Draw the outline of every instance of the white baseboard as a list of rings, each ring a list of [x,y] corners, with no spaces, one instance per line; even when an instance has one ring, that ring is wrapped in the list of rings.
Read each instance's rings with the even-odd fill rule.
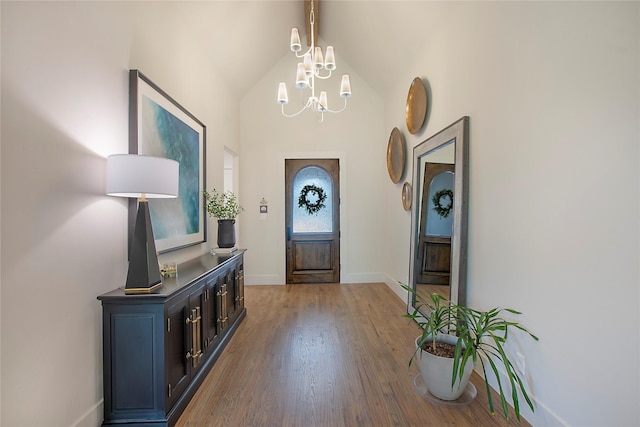
[[[341,283],[374,283],[385,282],[385,274],[381,273],[349,273],[343,275],[341,279]],[[269,275],[245,275],[245,285],[281,285],[285,284],[285,279],[277,274],[271,274]]]
[[[535,412],[532,412],[524,399],[521,399],[520,407],[521,417],[523,418],[533,426],[558,427],[569,427],[570,425],[554,412],[543,402],[538,399],[530,393],[528,393],[534,404]],[[506,372],[499,371],[503,387],[508,386],[509,382]],[[501,412],[500,403],[494,401],[494,407],[496,411],[496,416],[502,416]],[[497,382],[493,376],[489,382],[492,388],[497,391]],[[475,369],[481,378],[484,378],[480,364]],[[508,403],[512,404],[510,398]],[[510,390],[507,396],[510,397]]]
[[[543,402],[537,399],[533,395],[529,394],[534,404],[535,412],[532,412],[524,400],[523,398],[520,405],[521,417],[523,418],[533,426],[558,427],[569,427],[570,425],[554,412]],[[502,385],[508,384],[508,379],[505,372],[500,371]],[[497,382],[494,380],[489,382],[492,388],[497,391]],[[484,378],[483,374],[480,367],[476,367],[476,371],[480,377]],[[496,416],[503,415],[498,411],[501,411],[498,401],[496,409]],[[494,401],[494,408],[496,404]]]
[[[245,285],[284,285],[285,283],[283,278],[276,274],[272,274],[270,275],[245,275]]]
[[[388,274],[384,274],[384,282],[398,297],[402,301],[406,304],[408,300],[408,292],[403,289],[398,281],[392,278]]]
[[[100,401],[93,406],[75,422],[70,427],[95,427],[101,425],[103,418],[103,404],[104,402],[102,398]]]
[[[384,281],[384,273],[345,273],[341,279],[342,283],[378,283]]]

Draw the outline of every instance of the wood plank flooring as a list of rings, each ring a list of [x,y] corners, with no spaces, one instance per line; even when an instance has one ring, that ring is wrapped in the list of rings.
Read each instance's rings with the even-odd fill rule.
[[[417,365],[407,366],[419,329],[416,324],[402,316],[406,311],[404,304],[384,283],[369,284],[328,284],[272,286],[247,286],[245,292],[247,316],[179,420],[176,426],[279,426],[330,427],[349,426],[486,426],[529,425],[511,418],[508,424],[500,413],[490,415],[482,379],[474,373],[472,380],[478,391],[476,399],[468,406],[454,408],[430,402],[418,393],[413,382],[419,371]]]

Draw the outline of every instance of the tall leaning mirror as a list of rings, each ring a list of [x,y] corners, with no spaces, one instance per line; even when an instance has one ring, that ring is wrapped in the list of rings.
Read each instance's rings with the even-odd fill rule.
[[[430,294],[436,292],[453,302],[463,306],[466,302],[466,245],[467,241],[468,157],[467,153],[469,118],[465,116],[413,148],[413,189],[410,262],[409,282],[418,295],[428,300]],[[413,312],[415,308],[415,296],[409,294],[408,312]]]

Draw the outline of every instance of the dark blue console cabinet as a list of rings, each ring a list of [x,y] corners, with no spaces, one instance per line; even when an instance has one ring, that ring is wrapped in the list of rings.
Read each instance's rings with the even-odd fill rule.
[[[178,265],[178,275],[173,278],[163,278],[163,286],[156,293],[141,295],[125,295],[123,287],[99,296],[103,309],[103,336],[104,426],[138,426],[155,427],[174,425],[245,316],[243,250],[239,250],[230,255],[205,255]]]

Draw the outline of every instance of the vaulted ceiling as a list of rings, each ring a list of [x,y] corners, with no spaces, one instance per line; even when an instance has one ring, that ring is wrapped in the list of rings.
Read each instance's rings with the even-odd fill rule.
[[[207,47],[207,54],[213,55],[216,66],[234,88],[239,97],[245,95],[261,77],[286,55],[292,55],[288,48],[291,27],[299,28],[301,36],[305,33],[304,0],[277,1],[273,0],[251,1],[235,1],[182,2],[176,3],[177,11],[184,25],[188,25],[202,37]],[[321,0],[319,15],[319,37],[321,46],[333,45],[339,61],[345,61],[372,87],[384,95],[390,84],[389,76],[394,76],[394,68],[410,64],[426,37],[440,6],[439,2],[413,1]]]

